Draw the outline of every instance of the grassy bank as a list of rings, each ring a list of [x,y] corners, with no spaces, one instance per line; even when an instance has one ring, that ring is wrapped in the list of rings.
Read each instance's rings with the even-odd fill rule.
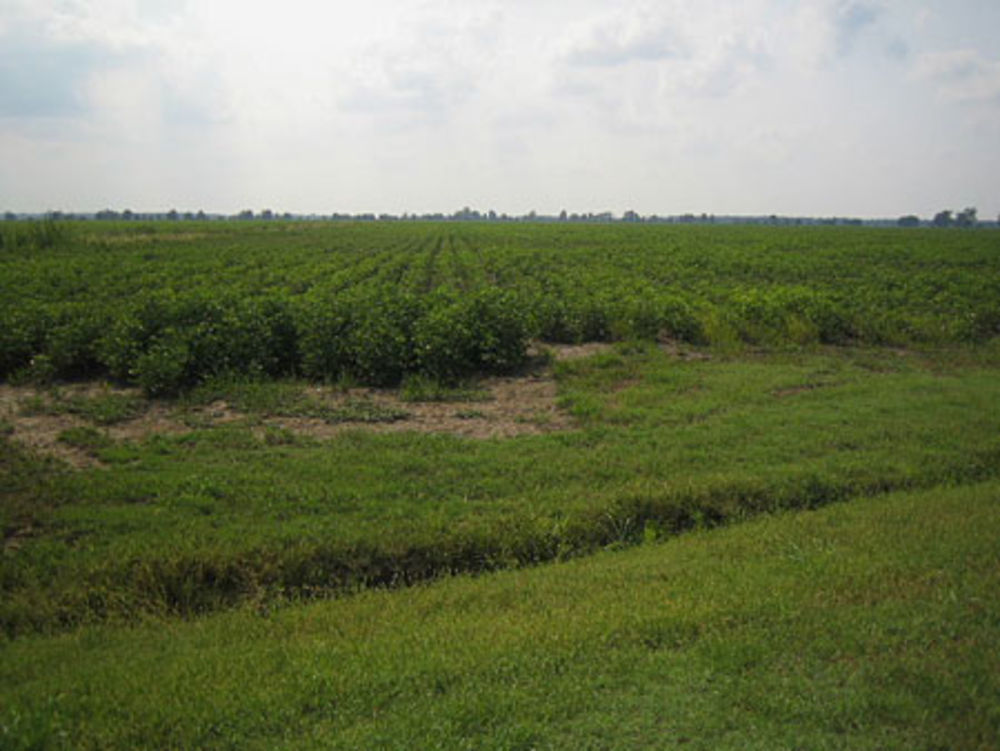
[[[1000,625],[1000,485],[994,482],[966,487],[894,494],[810,512],[782,513],[721,530],[695,532],[679,539],[551,566],[447,581],[397,592],[368,592],[354,598],[269,612],[247,609],[191,622],[157,621],[138,628],[88,627],[54,638],[29,637],[0,646],[0,737],[5,748],[411,748],[544,749],[723,748],[990,749],[1000,737],[1000,654],[995,636]]]

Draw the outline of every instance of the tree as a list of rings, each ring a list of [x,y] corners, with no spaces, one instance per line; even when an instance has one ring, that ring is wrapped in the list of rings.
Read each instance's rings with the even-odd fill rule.
[[[977,209],[974,207],[966,207],[963,211],[959,212],[955,219],[955,225],[959,227],[968,228],[976,226],[977,222]]]
[[[948,227],[953,224],[952,211],[948,210],[944,210],[937,213],[934,217],[932,221],[933,226],[938,227]]]
[[[897,222],[899,227],[918,227],[920,224],[920,218],[914,215],[907,215],[899,218]]]

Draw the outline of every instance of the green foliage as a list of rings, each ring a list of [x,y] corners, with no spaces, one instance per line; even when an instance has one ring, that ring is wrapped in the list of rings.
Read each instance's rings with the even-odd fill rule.
[[[762,288],[750,290],[739,295],[735,300],[734,319],[744,338],[749,341],[776,344],[787,341],[797,344],[817,343],[832,344],[842,344],[850,341],[854,333],[849,322],[829,297],[801,287],[780,287],[771,289]]]
[[[59,441],[73,447],[92,452],[111,446],[112,442],[105,432],[91,426],[85,426],[72,428],[62,431],[58,437]]]
[[[460,382],[455,384],[447,384],[428,376],[419,373],[407,377],[400,386],[399,396],[401,400],[411,402],[471,402],[486,401],[493,398],[488,390],[478,387],[473,383]]]
[[[98,425],[113,425],[136,417],[144,409],[144,405],[139,398],[131,394],[115,393],[108,390],[89,395],[67,394],[57,387],[42,395],[37,395],[22,405],[22,414],[31,415],[61,415],[65,414],[76,415]]]
[[[543,567],[479,577],[460,577],[403,591],[375,591],[333,601],[278,608],[262,600],[235,612],[185,622],[157,620],[128,628],[93,626],[52,638],[28,638],[6,643],[0,681],[0,744],[5,748],[454,748],[627,749],[677,746],[706,749],[785,748],[991,748],[999,732],[1000,653],[995,637],[998,618],[996,548],[1000,527],[996,484],[896,494],[806,514],[775,514],[734,528],[697,532],[679,540]],[[176,562],[189,581],[212,579],[232,591],[253,585],[225,566]]]
[[[353,325],[353,313],[355,306],[345,298],[335,298],[330,300],[313,301],[300,315],[302,334],[300,344],[302,356],[302,372],[306,377],[316,380],[332,381],[349,372],[351,360],[349,338]]]
[[[441,382],[453,384],[476,373],[510,373],[524,364],[527,358],[528,320],[523,308],[514,294],[505,291],[484,289],[458,299],[438,296],[428,312],[415,326],[414,339],[417,371]]]
[[[150,396],[174,395],[214,376],[236,373],[249,377],[277,377],[295,372],[299,361],[297,328],[290,307],[280,299],[234,301],[223,298],[212,299],[198,295],[182,297],[170,295],[151,298],[122,315],[99,344],[102,359],[112,377],[141,385]]]
[[[997,299],[1000,295],[995,233],[916,232],[896,229],[851,231],[823,228],[570,226],[517,228],[467,224],[458,235],[437,225],[288,225],[278,234],[273,224],[203,225],[195,233],[177,233],[176,226],[101,223],[99,230],[46,231],[35,252],[4,254],[0,286],[0,376],[48,380],[103,377],[144,385],[150,393],[174,395],[224,372],[262,378],[300,374],[315,380],[351,379],[369,385],[394,385],[415,372],[449,383],[477,374],[512,372],[524,363],[529,339],[566,342],[662,339],[732,348],[744,345],[978,343],[998,335]],[[10,232],[29,232],[18,222]]]
[[[26,541],[8,567],[11,576],[0,598],[0,622],[9,635],[154,614],[188,615],[247,602],[323,597],[378,586],[399,586],[458,572],[478,572],[568,558],[644,542],[655,529],[657,539],[788,508],[811,508],[897,489],[968,483],[996,476],[1000,462],[995,404],[1000,395],[995,361],[953,362],[944,352],[924,362],[915,355],[853,350],[685,359],[641,341],[589,358],[558,363],[557,375],[566,409],[577,415],[583,430],[504,441],[472,441],[451,436],[345,431],[326,441],[292,436],[266,418],[311,417],[329,422],[378,423],[404,419],[407,413],[372,397],[322,402],[303,383],[213,379],[191,391],[178,408],[223,401],[250,414],[247,422],[107,446],[93,428],[70,438],[107,466],[60,478],[57,496],[74,502],[45,513],[52,530]],[[19,496],[25,527],[36,528],[31,509],[49,507],[52,485],[48,482]],[[33,409],[66,408],[72,398],[40,398]],[[476,410],[454,410],[471,419]]]
[[[398,384],[405,374],[415,369],[416,361],[414,329],[425,304],[415,295],[394,293],[389,290],[379,290],[352,300],[354,308],[350,327],[347,334],[347,345],[350,356],[346,369],[349,374],[363,383],[378,386],[390,386]]]
[[[70,226],[66,223],[47,217],[39,220],[4,222],[0,225],[0,252],[7,251],[11,252],[24,251],[43,251],[59,247],[67,243],[71,235]]]
[[[12,306],[0,308],[0,376],[10,376],[30,369],[33,358],[44,351],[44,343],[53,324],[52,317],[44,306],[27,304],[19,307]]]
[[[697,344],[702,344],[706,342],[702,326],[694,309],[682,298],[670,296],[654,296],[626,299],[621,317],[624,327],[622,338],[635,338],[649,340],[663,338]]]
[[[13,421],[0,420],[0,624],[6,637],[0,681],[0,745],[6,747],[315,747],[640,748],[674,743],[702,747],[988,747],[997,736],[996,577],[1000,259],[995,233],[812,228],[441,225],[206,224],[181,233],[169,225],[83,224],[50,241],[14,226],[0,252],[0,378],[44,381],[107,376],[157,395],[181,394],[178,411],[223,400],[250,415],[245,422],[134,441],[114,440],[101,428],[142,412],[145,402],[115,391],[82,396],[65,386],[46,389],[27,409],[86,419],[59,440],[100,460],[101,467],[77,472],[19,446]],[[471,378],[522,368],[530,339],[553,341],[623,340],[612,352],[555,365],[561,404],[577,421],[577,430],[503,440],[345,430],[326,440],[294,434],[280,417],[378,423],[407,417],[377,397],[322,401],[297,377],[348,384],[401,384],[409,399],[465,399]],[[517,568],[526,569],[381,593],[442,577]]]

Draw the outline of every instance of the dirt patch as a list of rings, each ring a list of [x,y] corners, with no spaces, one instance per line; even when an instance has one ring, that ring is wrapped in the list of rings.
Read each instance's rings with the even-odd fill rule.
[[[96,429],[112,440],[139,440],[156,433],[177,433],[191,430],[174,418],[175,409],[166,404],[142,399],[138,389],[112,387],[104,383],[75,383],[60,386],[54,389],[0,384],[0,425],[13,440],[25,446],[60,459],[77,468],[89,468],[101,465],[93,453],[62,439],[70,430],[82,428]],[[134,416],[109,424],[74,412],[72,405],[80,400],[94,400],[109,397],[133,399],[139,407]]]
[[[176,434],[240,423],[266,431],[271,428],[319,439],[331,437],[348,430],[446,433],[473,439],[507,438],[571,429],[574,421],[556,406],[557,386],[547,369],[518,377],[484,379],[476,386],[483,398],[470,401],[419,402],[403,401],[396,390],[366,389],[343,389],[326,386],[304,386],[303,393],[312,405],[328,413],[308,416],[242,411],[222,399],[195,408],[167,401],[143,399],[138,390],[117,388],[97,383],[69,384],[54,389],[0,384],[0,426],[15,442],[60,458],[76,468],[101,466],[93,451],[67,440],[67,430],[90,429],[114,441],[140,441],[157,434]],[[125,417],[97,418],[72,406],[82,400],[108,398],[131,399],[136,408]],[[331,418],[346,407],[356,410],[359,404],[374,417]],[[573,347],[568,357],[580,357],[600,351],[604,347]]]
[[[312,417],[266,417],[263,422],[269,426],[316,438],[330,437],[348,430],[362,429],[374,432],[406,432],[446,433],[476,439],[504,438],[563,430],[573,427],[572,419],[556,408],[556,384],[548,374],[513,378],[492,378],[479,383],[484,398],[473,401],[418,402],[402,401],[395,390],[353,389],[346,392],[325,387],[309,387],[309,396],[318,402],[335,409],[342,404],[368,404],[375,414],[402,412],[407,416],[400,419],[368,422],[351,420],[335,421]]]
[[[710,360],[711,356],[705,352],[694,350],[687,346],[683,343],[673,339],[667,338],[661,338],[658,343],[661,350],[670,356],[679,359],[697,361]]]
[[[581,359],[613,350],[613,345],[609,343],[599,342],[593,342],[581,344],[561,344],[545,345],[545,348],[549,350],[556,361],[565,361]]]

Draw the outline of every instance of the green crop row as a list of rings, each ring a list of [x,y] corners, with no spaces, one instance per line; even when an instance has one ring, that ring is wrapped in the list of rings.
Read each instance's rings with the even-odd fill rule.
[[[1000,234],[814,230],[810,232],[765,228],[573,227],[530,226],[350,225],[200,226],[186,233],[163,227],[15,225],[6,234],[31,239],[6,242],[0,260],[0,377],[67,378],[102,376],[142,385],[150,395],[176,392],[225,371],[264,377],[297,374],[316,379],[352,378],[373,385],[393,384],[411,372],[449,381],[474,373],[506,372],[523,362],[529,341],[572,342],[667,338],[693,343],[797,346],[821,343],[894,344],[976,342],[1000,335]]]
[[[447,383],[475,373],[505,373],[524,363],[528,342],[528,326],[525,311],[509,291],[482,289],[469,296],[393,294],[391,290],[364,290],[326,300],[294,300],[283,297],[236,298],[201,294],[183,295],[160,294],[118,309],[110,306],[37,306],[6,311],[0,326],[0,375],[20,374],[44,379],[101,376],[139,385],[152,396],[173,394],[225,373],[268,378],[299,374],[321,381],[346,377],[371,385],[395,385],[407,374],[416,372]]]

